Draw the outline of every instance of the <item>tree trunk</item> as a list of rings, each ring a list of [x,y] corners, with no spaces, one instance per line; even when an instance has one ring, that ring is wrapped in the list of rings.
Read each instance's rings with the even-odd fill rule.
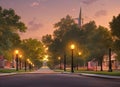
[[[100,61],[100,65],[101,67],[100,71],[103,71],[102,59],[101,57]]]

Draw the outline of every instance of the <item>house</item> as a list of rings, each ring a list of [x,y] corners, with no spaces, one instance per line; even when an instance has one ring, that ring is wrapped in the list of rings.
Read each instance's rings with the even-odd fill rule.
[[[116,58],[117,54],[116,53],[112,53],[111,56],[112,69],[115,70],[120,69],[120,63]],[[97,60],[96,62],[94,58],[93,60],[89,61],[88,64],[88,70],[100,70],[100,67]],[[103,65],[103,70],[108,70],[109,68],[109,55],[104,55],[103,58],[102,67]]]
[[[112,69],[114,70],[119,69],[120,65],[118,60],[116,58],[117,54],[116,53],[112,53],[111,56]],[[104,70],[108,70],[109,66],[109,56],[108,55],[104,55],[103,60],[103,68]]]
[[[3,58],[5,57],[1,56],[0,57],[0,68],[11,68],[11,62]]]

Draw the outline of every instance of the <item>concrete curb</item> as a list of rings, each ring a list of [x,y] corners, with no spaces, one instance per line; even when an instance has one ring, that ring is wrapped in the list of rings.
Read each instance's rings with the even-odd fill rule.
[[[1,72],[0,77],[4,76],[15,75],[18,73],[2,73]]]
[[[115,76],[103,75],[93,74],[81,73],[75,73],[65,72],[61,72],[61,74],[70,74],[79,75],[91,77],[101,78],[108,79],[115,79],[120,80],[120,76]]]
[[[120,80],[120,76],[114,76],[104,75],[92,74],[80,73],[79,75],[87,76],[92,77],[102,78],[109,79],[116,79]]]
[[[19,73],[0,73],[0,77],[4,76],[17,75],[24,74],[28,74],[32,72],[21,72]]]
[[[26,74],[60,74],[62,74],[57,72],[57,73],[56,72],[50,73],[46,73],[42,72],[44,73],[40,72],[41,73],[35,72],[21,72],[19,73],[0,73],[0,77],[5,76],[15,75]]]

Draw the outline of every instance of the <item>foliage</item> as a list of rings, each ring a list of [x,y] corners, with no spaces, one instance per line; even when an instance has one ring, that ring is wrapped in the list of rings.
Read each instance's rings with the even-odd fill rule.
[[[28,58],[36,65],[41,66],[41,60],[43,57],[44,53],[44,49],[42,43],[36,39],[35,39],[29,38],[31,39],[26,39],[22,41],[20,47],[21,45],[21,47],[24,52],[24,58]]]
[[[114,45],[113,43],[114,47],[114,48],[118,56],[117,56],[119,59],[120,61],[120,13],[117,17],[113,16],[113,18],[111,22],[110,23],[111,32],[114,38]]]
[[[74,64],[76,65],[77,60],[78,62],[78,58],[80,58],[79,60],[82,61],[84,61],[85,62],[95,58],[100,61],[102,62],[102,57],[103,59],[104,54],[107,54],[108,48],[113,44],[109,44],[113,42],[112,41],[111,35],[107,28],[106,28],[102,26],[97,27],[94,21],[90,21],[90,22],[83,25],[81,29],[78,26],[74,21],[68,14],[66,17],[67,18],[62,18],[59,22],[55,24],[55,27],[56,29],[53,34],[53,38],[51,38],[48,42],[50,42],[49,49],[49,51],[52,53],[50,54],[52,57],[53,65],[55,65],[59,63],[58,58],[58,56],[61,56],[63,63],[63,58],[65,53],[67,56],[67,65],[71,64],[71,51],[70,46],[73,42],[75,44],[76,48],[74,50]],[[78,55],[79,50],[82,54],[80,55]],[[47,42],[47,40],[46,38],[46,40],[43,42]]]
[[[18,34],[18,32],[25,32],[26,28],[25,24],[19,20],[21,19],[20,16],[17,15],[13,9],[3,9],[1,6],[0,8],[0,55],[4,55],[6,57],[4,58],[10,59],[11,53],[10,55],[10,51],[16,47],[17,47],[20,42],[20,38]]]
[[[112,44],[112,40],[111,35],[107,28],[105,28],[102,26],[96,27],[98,26],[96,26],[94,21],[92,21],[88,23],[83,26],[83,30],[82,32],[84,36],[81,37],[86,39],[83,40],[83,42],[84,44],[87,49],[88,49],[89,53],[88,57],[91,58],[87,60],[95,59],[98,60],[101,66],[101,71],[102,69],[102,65],[103,57],[105,54],[109,54],[108,53],[109,46],[110,48]]]

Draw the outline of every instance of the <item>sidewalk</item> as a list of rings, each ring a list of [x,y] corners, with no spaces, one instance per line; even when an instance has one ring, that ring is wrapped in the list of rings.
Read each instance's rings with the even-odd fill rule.
[[[3,76],[14,75],[18,73],[0,73],[0,76]]]
[[[49,74],[53,73],[57,73],[55,72],[48,67],[46,66],[41,67],[39,70],[38,70],[34,72],[30,72],[33,73],[41,73],[48,74],[51,73]]]
[[[119,79],[120,81],[120,76],[116,76],[104,75],[92,74],[80,73],[78,74],[80,75],[93,77],[103,78],[110,79]]]
[[[94,77],[100,78],[111,79],[116,79],[120,80],[120,76],[116,76],[104,75],[93,74],[81,73],[76,73],[64,72],[60,72],[63,74],[73,74],[85,76]]]
[[[18,72],[14,73],[0,73],[0,77],[3,76],[13,75],[20,74],[32,73],[35,74],[54,74],[59,72],[55,72],[47,67],[48,66],[43,66],[45,67],[41,67],[39,70],[31,72],[20,72],[16,73]]]

